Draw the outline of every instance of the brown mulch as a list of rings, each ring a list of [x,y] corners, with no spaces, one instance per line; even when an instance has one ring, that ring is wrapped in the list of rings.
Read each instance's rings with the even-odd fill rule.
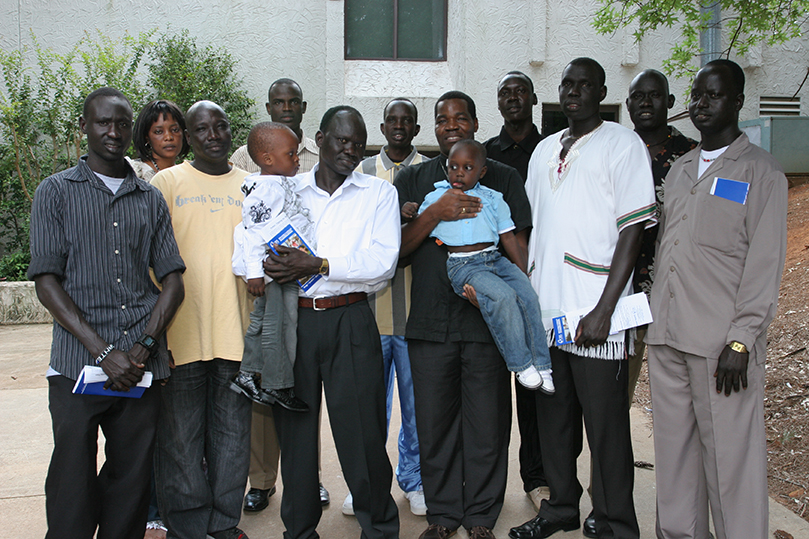
[[[809,318],[807,314],[809,310],[809,183],[790,188],[787,224],[788,230],[787,251],[777,314],[769,329],[765,392],[765,418],[768,452],[768,483],[770,496],[809,522],[809,375]],[[635,395],[634,405],[647,412],[651,422],[651,402],[649,392],[647,367],[644,361]]]

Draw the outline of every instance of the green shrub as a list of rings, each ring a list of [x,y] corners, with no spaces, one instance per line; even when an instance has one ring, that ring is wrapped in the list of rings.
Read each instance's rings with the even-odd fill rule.
[[[0,260],[0,281],[23,281],[27,280],[26,272],[30,263],[30,252],[20,252],[4,256]]]

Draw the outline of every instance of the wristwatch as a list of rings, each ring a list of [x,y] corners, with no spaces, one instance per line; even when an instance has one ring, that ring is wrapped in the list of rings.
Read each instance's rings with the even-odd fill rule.
[[[144,333],[140,337],[136,342],[136,344],[139,344],[145,348],[146,348],[150,355],[151,355],[156,351],[158,343],[153,337],[149,335]]]
[[[736,352],[741,353],[748,353],[748,350],[745,345],[737,341],[732,341],[729,345],[730,348]]]
[[[325,276],[328,275],[329,271],[329,264],[327,259],[326,258],[322,258],[322,260],[318,273]]]

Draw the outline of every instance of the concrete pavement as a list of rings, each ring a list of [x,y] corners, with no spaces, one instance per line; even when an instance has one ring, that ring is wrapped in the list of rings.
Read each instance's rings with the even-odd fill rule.
[[[51,335],[51,325],[0,326],[0,408],[3,418],[0,424],[0,539],[43,538],[46,532],[44,482],[52,448],[50,417],[47,405],[47,384],[44,374],[47,368]],[[326,539],[359,537],[360,529],[355,518],[342,515],[340,507],[347,492],[331,437],[327,415],[324,411],[322,468],[323,482],[331,494],[332,502],[324,511],[318,531]],[[536,514],[533,506],[522,490],[518,469],[519,435],[515,426],[512,431],[509,459],[509,483],[503,510],[494,531],[498,538],[506,539],[509,528],[527,521]],[[634,495],[642,538],[654,538],[655,490],[654,470],[636,469]],[[283,486],[279,484],[278,493],[271,498],[269,508],[255,515],[244,515],[240,525],[252,539],[282,539],[283,527],[278,513]],[[654,463],[653,442],[650,417],[640,409],[634,407],[631,412],[635,460]],[[789,532],[796,539],[809,539],[809,524],[774,501],[770,499],[770,534],[779,529]],[[416,539],[427,525],[425,518],[411,515],[407,501],[394,483],[392,490],[400,512],[402,538]],[[586,448],[579,460],[580,477],[585,482],[589,476],[589,455]],[[392,462],[396,461],[396,436],[390,435],[388,449]],[[582,538],[581,530],[553,535],[558,539]],[[589,499],[585,494],[581,502],[582,518],[591,510]],[[398,408],[395,408],[390,431],[396,433],[399,427]],[[466,539],[466,531],[459,530],[458,537]],[[102,451],[98,460],[103,461]]]

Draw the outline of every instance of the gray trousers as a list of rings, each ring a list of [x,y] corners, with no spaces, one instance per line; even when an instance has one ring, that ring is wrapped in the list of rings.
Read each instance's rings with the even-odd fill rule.
[[[757,364],[752,354],[748,368],[748,388],[727,396],[716,393],[714,373],[719,360],[686,354],[664,345],[649,345],[649,369],[653,409],[657,505],[657,537],[661,539],[687,538],[705,539],[709,537],[708,509],[709,505],[717,539],[737,538],[764,539],[768,531],[767,458],[763,407],[765,363]]]
[[[254,308],[250,315],[250,323],[245,335],[244,351],[241,366],[241,371],[261,374],[261,385],[263,389],[282,389],[295,387],[293,370],[297,344],[298,294],[299,286],[294,282],[281,285],[272,281],[265,285],[265,295],[254,300]]]

